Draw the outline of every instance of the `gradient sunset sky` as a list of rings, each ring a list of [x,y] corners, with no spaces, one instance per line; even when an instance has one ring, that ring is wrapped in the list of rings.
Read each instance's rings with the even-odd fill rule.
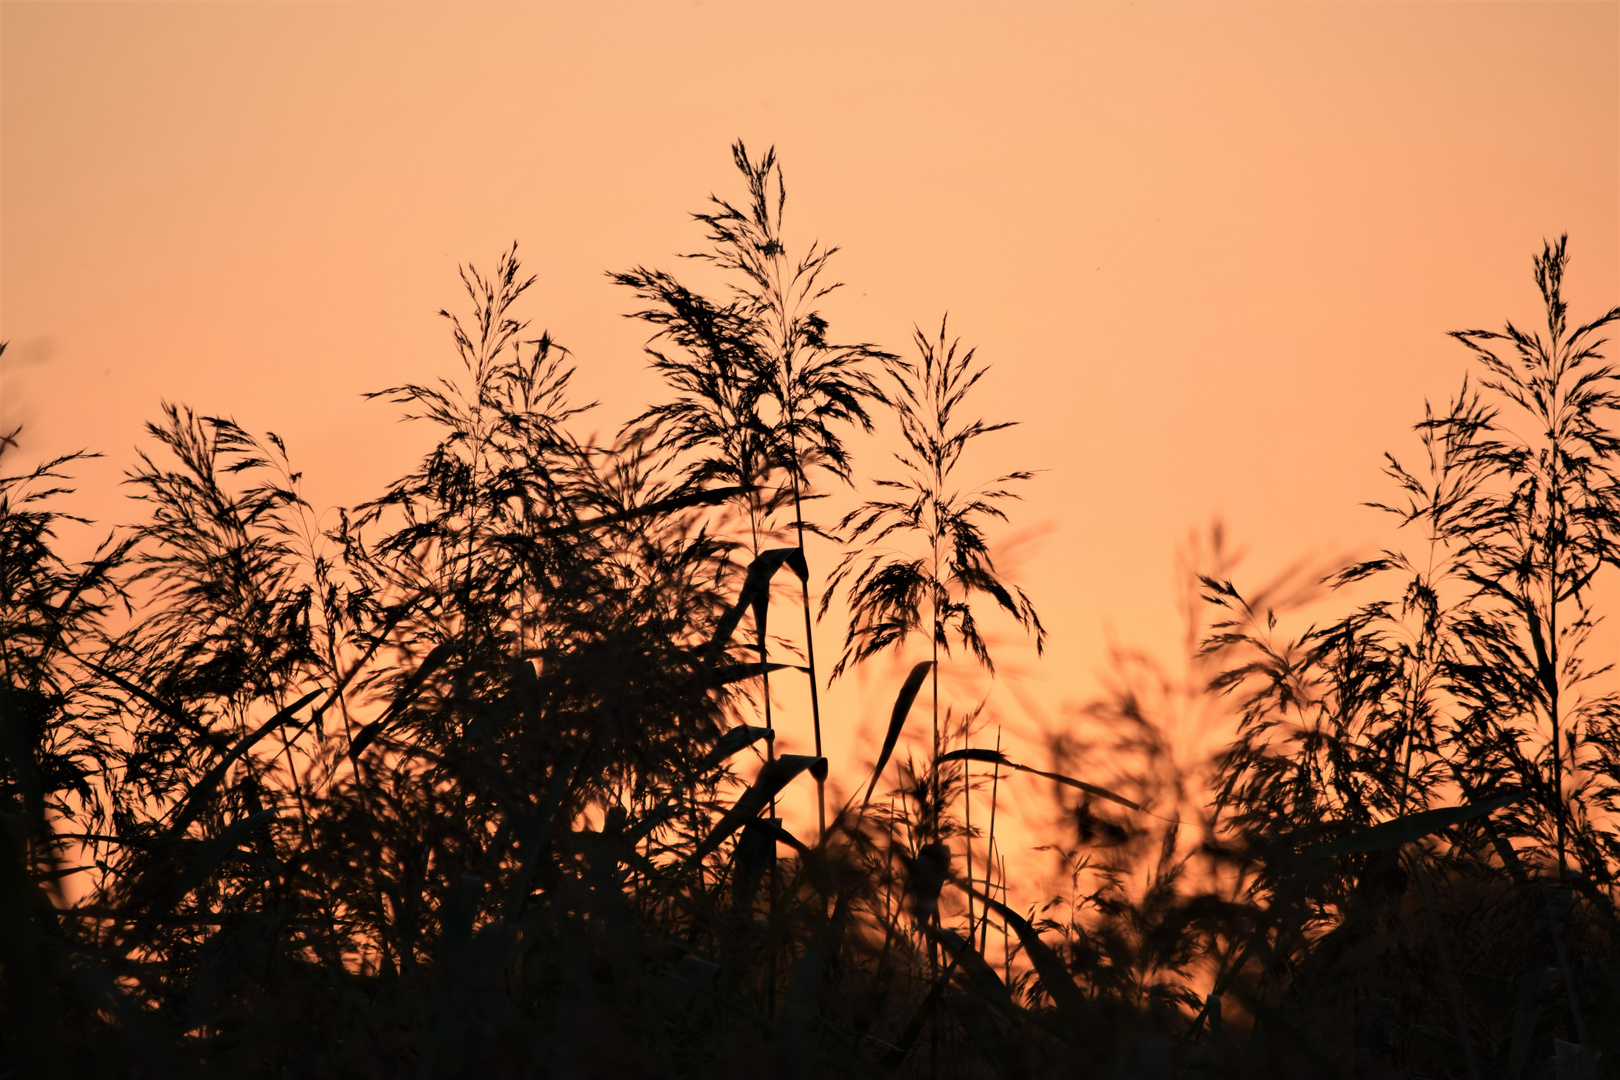
[[[72,507],[110,524],[134,518],[116,482],[163,399],[283,436],[316,506],[355,504],[405,469],[423,438],[361,392],[453,373],[454,355],[438,308],[464,309],[457,263],[489,267],[513,239],[537,281],[524,312],[578,355],[580,397],[603,403],[583,429],[608,431],[661,393],[640,352],[647,331],[603,272],[641,264],[671,268],[701,240],[688,215],[710,194],[741,196],[728,145],[777,146],[787,175],[789,241],[838,244],[835,272],[848,286],[827,309],[836,335],[906,350],[914,323],[936,329],[941,315],[994,366],[980,401],[987,418],[1020,420],[975,467],[1040,469],[1010,529],[1013,561],[1052,633],[1044,661],[1009,639],[1000,709],[1053,723],[1095,691],[1110,640],[1174,657],[1179,638],[1174,555],[1189,533],[1220,517],[1256,581],[1300,558],[1366,551],[1386,538],[1380,517],[1359,504],[1393,494],[1379,474],[1383,450],[1411,456],[1424,401],[1454,391],[1467,359],[1446,331],[1536,318],[1530,260],[1545,238],[1571,234],[1570,296],[1578,319],[1620,302],[1620,3],[789,4],[701,2],[647,4],[7,3],[0,7],[0,302],[0,427],[24,429],[4,471],[80,447],[101,451]],[[887,711],[892,688],[859,699],[853,684],[833,698],[851,733]],[[855,443],[866,475],[883,471],[881,443]]]

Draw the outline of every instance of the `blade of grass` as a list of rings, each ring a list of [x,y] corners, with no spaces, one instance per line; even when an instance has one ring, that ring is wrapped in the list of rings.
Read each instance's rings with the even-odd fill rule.
[[[167,833],[169,839],[179,836],[202,810],[204,802],[223,779],[230,766],[244,755],[258,742],[282,725],[290,721],[297,712],[325,691],[318,687],[281,710],[259,727],[236,743],[190,791],[178,808]]]
[[[864,808],[869,801],[876,784],[892,755],[910,710],[934,661],[929,660],[914,664],[897,697],[882,747],[862,804]]]
[[[774,739],[775,732],[766,728],[744,725],[740,725],[726,731],[716,743],[701,765],[699,770],[706,771],[761,739]]]
[[[357,763],[359,756],[378,736],[387,724],[393,721],[418,695],[427,678],[440,667],[455,649],[455,644],[447,641],[434,646],[416,669],[408,678],[381,717],[362,728],[352,741],[348,751],[351,762]]]
[[[1523,798],[1523,793],[1513,793],[1477,804],[1431,810],[1395,818],[1357,831],[1351,835],[1306,849],[1302,854],[1306,857],[1322,858],[1339,855],[1388,851],[1457,824],[1483,816]]]
[[[776,572],[784,565],[789,565],[799,575],[804,564],[803,552],[797,548],[782,548],[763,551],[748,565],[743,585],[736,601],[720,619],[709,645],[710,662],[717,660],[729,642],[743,615],[750,610],[754,612],[757,623],[763,624],[768,606],[770,584]]]
[[[783,755],[764,765],[754,782],[723,815],[721,819],[687,859],[688,866],[693,866],[719,847],[722,842],[744,824],[756,818],[785,786],[819,759],[806,755]]]
[[[1138,811],[1145,811],[1141,805],[1108,789],[1061,774],[1033,768],[1009,760],[1000,751],[980,748],[965,748],[940,755],[939,765],[955,761],[977,761],[994,764],[1045,778],[1119,804]]]
[[[1007,905],[985,894],[979,894],[979,899],[1003,918],[1017,935],[1032,963],[1043,987],[1060,1009],[1077,1021],[1085,1015],[1088,1007],[1084,995],[1070,976],[1066,966],[1056,952],[1041,939],[1039,934],[1030,923]]]

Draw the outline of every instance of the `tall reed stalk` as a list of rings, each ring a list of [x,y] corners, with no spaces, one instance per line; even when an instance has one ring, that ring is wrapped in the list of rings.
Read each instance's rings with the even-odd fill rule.
[[[932,760],[940,758],[940,655],[950,653],[952,638],[993,675],[994,664],[976,618],[975,601],[988,601],[1033,636],[1038,653],[1044,649],[1045,631],[1032,603],[1020,588],[1004,581],[996,570],[983,529],[992,520],[1008,520],[1001,503],[1018,497],[1009,485],[1032,478],[1032,471],[1015,471],[968,490],[955,487],[963,454],[983,436],[1012,427],[1013,423],[962,419],[959,413],[970,391],[989,370],[957,341],[949,341],[944,319],[936,340],[915,331],[916,361],[889,360],[892,409],[907,449],[894,454],[905,478],[876,480],[875,485],[893,496],[869,500],[848,513],[839,525],[853,545],[837,567],[822,611],[837,588],[845,588],[852,617],[834,676],[888,649],[901,647],[913,632],[928,635],[932,697]],[[932,769],[933,840],[943,838],[938,768]],[[893,545],[910,540],[914,549],[904,552]]]
[[[734,163],[745,179],[749,198],[740,206],[712,196],[710,209],[693,217],[705,226],[709,249],[689,256],[715,266],[723,275],[728,292],[725,300],[707,300],[661,272],[638,269],[614,277],[653,305],[635,316],[661,327],[649,347],[655,366],[681,395],[674,402],[649,408],[632,425],[655,437],[657,448],[693,456],[683,465],[689,482],[695,485],[721,479],[771,493],[763,500],[749,494],[752,529],[779,506],[791,503],[799,567],[809,568],[804,536],[816,530],[803,516],[814,466],[846,483],[851,480],[851,458],[840,431],[851,424],[870,431],[869,403],[884,399],[870,368],[892,356],[869,343],[839,344],[828,339],[829,323],[818,308],[841,284],[823,278],[836,248],[811,243],[797,259],[790,258],[782,229],[786,192],[774,148],[754,160],[740,141],[732,147]],[[808,570],[800,575],[813,744],[817,758],[822,756],[823,741]],[[819,829],[826,832],[824,777],[817,777]],[[664,340],[680,347],[672,356],[660,350]]]

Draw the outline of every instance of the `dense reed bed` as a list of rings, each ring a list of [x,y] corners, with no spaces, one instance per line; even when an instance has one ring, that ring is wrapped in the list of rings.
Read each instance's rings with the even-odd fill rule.
[[[1387,463],[1407,547],[1340,570],[1325,584],[1340,613],[1288,637],[1280,593],[1247,595],[1214,571],[1199,586],[1217,615],[1199,641],[1183,705],[1236,709],[1237,738],[1201,770],[1177,762],[1163,704],[1127,678],[1087,715],[1113,748],[1104,777],[1073,763],[1064,732],[1039,762],[996,744],[938,686],[945,660],[993,668],[982,620],[997,611],[1039,648],[1045,634],[1034,601],[996,566],[985,528],[1014,510],[1022,471],[973,489],[959,465],[1001,422],[978,419],[971,390],[987,368],[942,325],[900,356],[868,343],[839,344],[824,314],[832,249],[785,245],[781,169],[737,145],[746,198],[696,214],[719,296],[646,267],[615,274],[653,334],[647,351],[670,389],[607,444],[577,438],[569,352],[518,316],[528,281],[512,251],[487,275],[464,271],[470,314],[446,317],[460,366],[442,382],[379,391],[438,437],[432,450],[377,497],[320,529],[281,440],[169,406],[127,476],[142,516],[81,563],[58,554],[75,454],[0,483],[0,1076],[481,1077],[1586,1077],[1620,1074],[1620,976],[1616,964],[1620,705],[1587,649],[1597,590],[1620,558],[1620,443],[1613,433],[1617,375],[1597,351],[1620,309],[1575,326],[1562,303],[1563,240],[1534,259],[1546,326],[1457,333],[1478,364],[1447,408],[1423,415],[1421,468]],[[874,655],[919,658],[893,696],[891,725],[846,803],[829,802],[818,690]],[[1004,787],[1049,791],[1065,830],[1047,839],[1073,866],[1073,897],[1060,908],[1008,888],[995,829]],[[772,698],[803,697],[814,754],[777,754]],[[902,452],[866,477],[848,440],[875,425],[895,428]],[[818,819],[790,833],[774,806],[789,785],[815,784]],[[846,485],[859,505],[836,526],[811,521],[811,500]],[[844,544],[841,562],[812,566],[803,541],[813,531]],[[925,761],[895,755],[907,725],[931,724]],[[830,669],[813,645],[832,633],[842,648]],[[794,636],[771,635],[771,612],[794,619]]]

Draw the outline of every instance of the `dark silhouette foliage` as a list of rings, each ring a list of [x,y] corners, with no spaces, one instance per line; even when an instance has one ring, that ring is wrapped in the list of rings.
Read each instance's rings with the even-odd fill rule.
[[[517,314],[530,280],[511,250],[488,276],[465,270],[470,317],[447,315],[460,366],[453,379],[378,392],[437,435],[428,453],[374,499],[320,527],[281,439],[167,405],[127,478],[141,518],[74,563],[61,555],[73,454],[0,482],[0,1077],[1423,1076],[1600,1077],[1620,1061],[1620,972],[1615,971],[1618,713],[1586,648],[1620,525],[1614,373],[1597,352],[1619,309],[1572,329],[1562,301],[1563,240],[1535,260],[1547,330],[1461,333],[1482,371],[1419,425],[1427,467],[1388,466],[1403,499],[1392,508],[1417,544],[1341,570],[1329,584],[1383,585],[1382,596],[1289,638],[1283,592],[1244,593],[1209,565],[1202,586],[1218,617],[1194,655],[1184,696],[1208,716],[1232,702],[1239,722],[1206,787],[1180,762],[1149,671],[1124,660],[1116,686],[1086,713],[1101,743],[1057,732],[1044,762],[1027,747],[974,745],[977,710],[945,708],[927,760],[895,759],[901,732],[924,685],[955,645],[988,667],[975,599],[1044,640],[1033,603],[996,570],[987,533],[1027,470],[960,494],[953,472],[972,440],[1008,425],[961,419],[984,367],[955,344],[918,335],[918,361],[829,339],[825,247],[787,257],[780,169],[736,147],[749,199],[698,215],[730,293],[716,301],[653,269],[626,272],[671,392],[604,446],[574,435],[573,355]],[[785,567],[802,585],[853,590],[841,670],[922,633],[929,651],[896,692],[887,739],[869,762],[776,753],[765,680],[819,675],[768,657],[771,583]],[[842,525],[850,552],[825,583],[803,547],[815,476],[863,485],[847,435],[893,417],[909,479],[878,482]],[[1011,890],[993,830],[1000,786],[1040,784],[1064,826],[1046,841],[1073,889],[1050,903]],[[778,795],[837,768],[859,794],[800,837],[773,811]],[[990,827],[981,838],[972,816],[972,764],[989,773]]]

